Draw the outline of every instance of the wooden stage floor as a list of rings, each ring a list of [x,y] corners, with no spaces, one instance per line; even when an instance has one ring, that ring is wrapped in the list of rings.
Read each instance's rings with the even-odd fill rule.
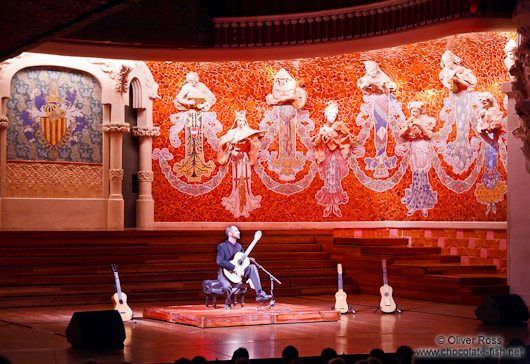
[[[210,360],[225,360],[230,358],[234,350],[242,346],[248,348],[251,358],[280,357],[284,346],[291,345],[297,347],[301,356],[318,356],[324,347],[333,347],[338,353],[353,354],[367,353],[376,347],[392,353],[401,345],[408,345],[414,348],[440,348],[452,346],[437,344],[437,337],[455,336],[475,338],[479,336],[500,337],[506,342],[512,338],[520,338],[528,345],[530,341],[529,328],[484,326],[474,315],[475,306],[471,306],[403,299],[395,299],[403,313],[388,315],[373,312],[379,303],[379,296],[365,295],[348,295],[348,302],[356,310],[356,314],[342,315],[338,321],[326,322],[206,328],[171,323],[142,317],[143,308],[171,305],[167,302],[129,304],[134,311],[136,319],[125,323],[126,337],[124,349],[103,351],[83,351],[71,348],[65,337],[65,331],[74,311],[107,310],[112,306],[99,305],[0,309],[0,354],[8,358],[14,364],[78,364],[91,357],[101,364],[118,363],[129,361],[133,363],[173,363],[177,358],[201,355]],[[334,296],[309,296],[307,297],[279,298],[276,303],[309,306],[319,310],[328,310],[334,302]]]

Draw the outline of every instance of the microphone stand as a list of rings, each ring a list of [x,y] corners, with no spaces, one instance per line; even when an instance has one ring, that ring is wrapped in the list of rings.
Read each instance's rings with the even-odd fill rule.
[[[270,290],[271,298],[268,305],[264,304],[263,302],[258,305],[257,310],[259,311],[263,309],[265,309],[269,310],[273,307],[274,307],[279,310],[284,311],[289,311],[289,309],[285,307],[279,306],[278,307],[275,303],[273,291],[274,289],[274,281],[281,285],[281,282],[256,261],[253,257],[249,257],[249,261],[250,260],[255,264],[258,269],[260,269],[270,276],[271,289]]]

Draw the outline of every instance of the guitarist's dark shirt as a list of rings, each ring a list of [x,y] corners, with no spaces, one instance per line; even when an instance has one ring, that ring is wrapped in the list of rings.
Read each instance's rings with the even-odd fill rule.
[[[236,268],[230,261],[233,257],[235,253],[240,252],[244,252],[244,251],[240,243],[233,244],[227,240],[217,245],[217,255],[216,262],[221,268],[225,268],[232,272]]]

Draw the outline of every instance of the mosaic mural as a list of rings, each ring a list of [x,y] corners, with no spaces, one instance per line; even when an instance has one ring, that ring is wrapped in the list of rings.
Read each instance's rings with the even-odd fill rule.
[[[11,80],[11,96],[7,101],[7,116],[10,121],[7,131],[7,160],[42,161],[91,163],[102,163],[102,119],[101,88],[96,79],[83,72],[53,67],[34,67],[21,70]]]
[[[155,200],[155,221],[331,221],[429,220],[434,221],[506,221],[506,160],[505,113],[500,85],[510,79],[504,61],[504,47],[516,33],[477,33],[460,35],[388,49],[334,56],[280,61],[207,63],[147,62],[159,86],[161,100],[154,102],[154,124],[161,126],[161,136],[155,139],[153,147],[154,171],[153,196]],[[480,94],[491,94],[496,110],[481,101]],[[498,119],[496,126],[481,128],[492,118]]]

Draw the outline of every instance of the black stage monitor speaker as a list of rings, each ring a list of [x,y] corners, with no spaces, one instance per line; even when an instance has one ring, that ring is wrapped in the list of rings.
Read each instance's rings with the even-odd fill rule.
[[[68,341],[73,347],[81,349],[99,349],[122,348],[126,336],[122,318],[117,310],[105,310],[103,311],[95,311],[75,312],[72,317],[70,322],[66,330],[66,336]]]
[[[480,305],[476,308],[475,313],[478,319],[482,321],[484,324],[501,325],[505,325],[526,326],[525,322],[530,318],[528,308],[519,295],[500,295],[498,296],[491,296],[485,297]]]

